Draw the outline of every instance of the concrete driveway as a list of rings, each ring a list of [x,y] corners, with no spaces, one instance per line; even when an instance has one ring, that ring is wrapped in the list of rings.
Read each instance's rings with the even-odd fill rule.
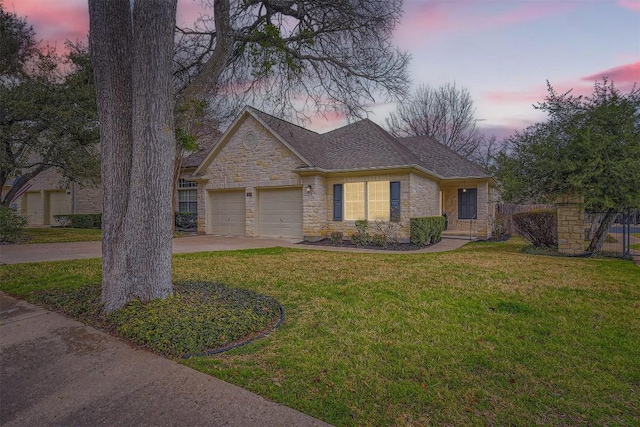
[[[198,235],[177,238],[173,239],[173,254],[218,251],[252,249],[275,247],[285,247],[302,249],[369,253],[414,253],[437,252],[455,250],[470,241],[466,239],[444,237],[438,244],[420,250],[407,252],[389,251],[343,247],[319,246],[299,244],[298,240],[217,236],[207,235]],[[30,262],[53,261],[73,259],[96,258],[101,257],[101,241],[93,242],[52,243],[44,244],[0,245],[0,264],[10,264]]]

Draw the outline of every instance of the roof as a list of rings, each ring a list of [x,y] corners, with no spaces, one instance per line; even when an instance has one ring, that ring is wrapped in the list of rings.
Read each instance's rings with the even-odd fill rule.
[[[395,138],[381,127],[368,119],[359,121],[323,134],[317,133],[263,112],[252,107],[247,107],[236,122],[245,114],[250,114],[265,126],[298,155],[302,158],[310,169],[319,169],[327,172],[372,169],[409,167],[420,169],[440,179],[465,178],[489,178],[480,166],[456,153],[428,136]],[[209,157],[205,153],[200,160],[205,161]],[[216,143],[207,152],[213,153]]]

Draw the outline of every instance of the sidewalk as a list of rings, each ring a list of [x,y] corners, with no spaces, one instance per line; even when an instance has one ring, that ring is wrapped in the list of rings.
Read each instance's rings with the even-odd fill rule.
[[[329,425],[292,409],[266,400],[257,395],[154,354],[133,348],[111,336],[75,321],[7,296],[0,291],[0,426],[95,426],[99,425],[136,426],[322,426]]]
[[[173,254],[215,251],[253,249],[275,247],[284,247],[302,249],[349,252],[409,254],[448,251],[455,250],[469,242],[469,240],[443,237],[439,243],[424,249],[404,252],[344,247],[321,246],[298,244],[296,240],[282,239],[232,237],[205,235],[198,235],[173,239]],[[10,264],[30,262],[53,261],[73,259],[96,258],[101,257],[101,242],[95,241],[93,242],[55,243],[41,244],[5,245],[0,245],[0,264]]]

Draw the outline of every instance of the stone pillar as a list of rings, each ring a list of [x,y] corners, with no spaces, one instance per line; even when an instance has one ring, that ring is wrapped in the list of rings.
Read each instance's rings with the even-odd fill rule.
[[[556,202],[557,208],[558,248],[559,253],[570,255],[578,255],[584,253],[585,241],[585,231],[584,198],[580,196],[564,195],[559,198]]]

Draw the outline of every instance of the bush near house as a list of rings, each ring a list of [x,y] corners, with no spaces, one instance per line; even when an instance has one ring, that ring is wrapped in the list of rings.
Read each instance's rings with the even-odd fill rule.
[[[178,229],[192,229],[197,228],[197,213],[191,212],[175,212],[175,227]]]
[[[557,247],[558,242],[557,231],[557,215],[555,211],[551,210],[534,210],[536,211],[522,212],[513,214],[513,221],[520,235],[536,247]]]
[[[436,242],[439,240],[442,233],[444,231],[446,218],[443,216],[436,216],[432,217],[410,218],[410,239],[412,244],[419,246],[425,246]]]
[[[27,223],[27,219],[21,216],[14,210],[6,206],[0,206],[0,243],[14,243],[22,237],[25,227]]]
[[[54,218],[61,226],[74,228],[85,229],[96,228],[101,229],[101,216],[100,212],[95,214],[73,214],[53,215]]]

